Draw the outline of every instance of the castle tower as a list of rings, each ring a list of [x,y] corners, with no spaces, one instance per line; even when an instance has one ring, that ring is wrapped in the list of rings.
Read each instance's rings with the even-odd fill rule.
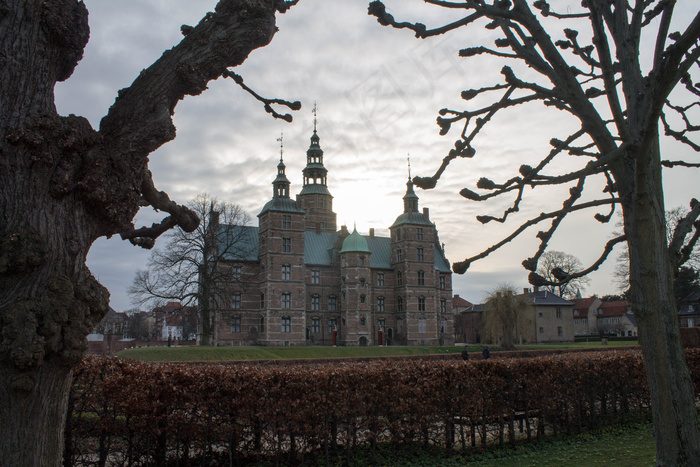
[[[314,117],[314,128],[307,154],[307,164],[303,171],[303,188],[296,198],[300,206],[306,213],[306,227],[307,231],[326,232],[335,232],[337,228],[336,221],[336,214],[332,209],[332,202],[333,198],[327,187],[327,175],[328,171],[323,164],[323,151],[320,146],[316,125],[316,117]],[[316,112],[316,107],[314,107],[314,115]]]
[[[290,183],[286,176],[281,148],[281,155],[277,175],[273,183],[273,197],[263,208],[259,214],[258,247],[261,272],[260,303],[260,326],[263,330],[257,338],[262,345],[305,345],[306,324],[305,305],[304,218],[304,211],[298,206],[297,202],[289,197]]]
[[[364,338],[365,345],[373,341],[368,334],[366,325],[371,316],[372,304],[370,261],[371,253],[366,240],[355,230],[344,240],[340,252],[342,309],[344,325],[341,335],[341,342],[346,345],[360,345],[360,339]]]
[[[421,213],[418,209],[418,196],[415,194],[412,181],[409,176],[406,192],[403,198],[404,212],[398,217],[390,228],[391,234],[392,265],[396,275],[396,289],[395,294],[399,313],[403,313],[406,326],[405,337],[408,345],[433,345],[439,343],[435,340],[440,319],[439,314],[441,297],[436,292],[439,282],[445,280],[439,278],[440,272],[435,269],[435,247],[437,236],[435,225],[430,221],[427,208]]]

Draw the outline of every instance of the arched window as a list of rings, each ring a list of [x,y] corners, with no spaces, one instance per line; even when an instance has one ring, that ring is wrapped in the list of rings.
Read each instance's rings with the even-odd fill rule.
[[[402,312],[403,310],[403,301],[402,297],[397,297],[397,311]]]
[[[377,300],[377,312],[384,312],[385,310],[385,298],[383,297],[378,297]]]
[[[281,302],[283,310],[284,309],[290,309],[291,307],[291,293],[287,292],[283,292],[285,293],[282,293],[282,298]]]
[[[290,333],[291,331],[291,317],[289,316],[283,316],[281,319],[281,332],[286,333]]]

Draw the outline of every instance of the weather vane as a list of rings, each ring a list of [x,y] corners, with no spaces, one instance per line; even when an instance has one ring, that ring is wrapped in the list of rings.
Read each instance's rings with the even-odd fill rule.
[[[283,159],[283,130],[281,130],[281,136],[275,140],[280,142],[280,161],[284,160]]]
[[[317,128],[317,104],[315,100],[314,102],[314,106],[312,110],[312,112],[314,116],[314,132],[316,132]]]

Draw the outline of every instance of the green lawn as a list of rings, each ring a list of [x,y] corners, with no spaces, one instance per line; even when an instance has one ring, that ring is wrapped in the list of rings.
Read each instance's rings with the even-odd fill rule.
[[[220,361],[266,359],[324,358],[411,355],[441,354],[450,353],[460,353],[463,346],[430,346],[344,347],[310,346],[288,347],[189,347],[143,347],[125,350],[116,354],[120,357],[146,361]],[[600,342],[584,343],[546,344],[523,346],[518,346],[518,349],[549,349],[602,347]],[[483,350],[483,345],[470,345],[469,350],[478,354]],[[612,342],[609,346],[626,345],[636,345],[635,341]],[[492,351],[497,350],[492,347]]]
[[[468,464],[483,467],[498,467],[515,466],[524,467],[535,466],[539,467],[572,466],[601,467],[613,466],[618,467],[642,467],[655,465],[655,447],[651,422],[630,426],[612,426],[593,434],[582,434],[561,439],[555,438],[548,442],[533,446],[522,446],[510,453],[505,457],[497,459],[488,459]],[[500,454],[495,450],[496,455]]]
[[[377,347],[348,347],[301,346],[297,347],[153,347],[144,347],[132,349],[128,349],[118,353],[118,357],[149,361],[197,361],[273,359],[356,357],[405,355],[415,355],[455,353],[460,353],[463,347],[447,346],[399,346]],[[474,351],[480,351],[481,347],[474,346]]]

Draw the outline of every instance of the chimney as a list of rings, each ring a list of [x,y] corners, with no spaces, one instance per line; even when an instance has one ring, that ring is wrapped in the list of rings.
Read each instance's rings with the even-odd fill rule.
[[[429,208],[425,207],[423,209],[423,215],[425,219],[429,221]]]
[[[528,288],[523,288],[523,293],[526,294],[530,293],[530,289]]]
[[[374,238],[375,234],[375,230],[374,228],[370,228],[369,231],[369,236],[372,238]]]

